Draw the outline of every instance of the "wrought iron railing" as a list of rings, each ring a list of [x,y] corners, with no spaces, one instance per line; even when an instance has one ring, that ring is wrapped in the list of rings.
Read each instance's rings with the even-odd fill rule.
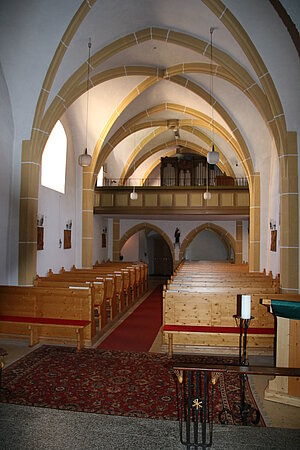
[[[290,376],[295,377],[300,377],[300,368],[273,367],[265,366],[215,365],[208,365],[196,363],[174,363],[173,369],[177,377],[179,385],[179,405],[180,411],[179,416],[180,438],[181,442],[188,449],[208,448],[212,446],[213,430],[214,394],[215,386],[221,374],[236,374],[241,380],[248,375]],[[254,408],[249,406],[247,415],[252,424],[257,425],[259,421],[258,411]],[[248,425],[245,421],[245,399],[241,390],[241,398],[239,412],[243,424]],[[218,414],[219,422],[226,425],[226,416],[230,415],[234,417],[234,412],[227,409],[225,409]]]

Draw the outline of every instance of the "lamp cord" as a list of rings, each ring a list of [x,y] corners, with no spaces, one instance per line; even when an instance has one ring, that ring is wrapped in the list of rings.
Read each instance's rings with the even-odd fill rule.
[[[211,74],[210,85],[211,108],[212,112],[212,134],[211,138],[212,142],[212,151],[214,151],[214,106],[213,87],[213,74],[212,70],[213,52],[213,44],[212,37],[214,29],[212,26],[210,29],[211,38],[210,55],[210,70]]]
[[[88,128],[89,110],[89,94],[90,76],[90,61],[91,45],[91,38],[89,38],[88,46],[89,50],[88,60],[87,65],[88,65],[87,78],[87,93],[86,112],[86,152],[87,150],[88,132]]]
[[[208,192],[209,183],[208,180],[208,172],[209,174],[208,169],[208,162],[206,162],[206,192]]]

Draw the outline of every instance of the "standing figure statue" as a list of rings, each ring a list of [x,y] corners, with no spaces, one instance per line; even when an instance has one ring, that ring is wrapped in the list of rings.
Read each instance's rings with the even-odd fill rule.
[[[174,249],[176,246],[177,243],[179,248],[180,246],[180,232],[178,226],[175,231],[174,238],[175,236]]]

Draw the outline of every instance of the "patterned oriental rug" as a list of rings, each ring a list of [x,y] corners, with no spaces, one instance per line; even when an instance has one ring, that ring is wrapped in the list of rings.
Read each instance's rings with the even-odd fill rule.
[[[177,379],[172,370],[173,361],[163,354],[123,352],[94,349],[84,349],[78,353],[75,349],[66,347],[42,346],[3,370],[2,385],[10,390],[10,395],[4,389],[1,396],[1,402],[23,405],[94,413],[157,419],[178,420],[178,386]],[[239,379],[235,376],[227,374],[216,383],[215,392],[214,421],[218,422],[218,415],[224,408],[236,411],[240,401],[240,386]],[[181,356],[175,359],[180,362],[190,360],[208,364],[214,363],[219,364],[223,363],[232,364],[237,361],[233,358],[225,358],[205,356],[189,357]],[[246,384],[246,401],[257,409],[248,384]],[[234,418],[230,419],[228,423],[242,424],[238,413]],[[259,425],[264,427],[264,422],[261,418]]]
[[[98,347],[102,349],[126,351],[143,352],[149,351],[157,335],[162,324],[162,297],[161,286],[157,286],[148,296],[104,341]]]

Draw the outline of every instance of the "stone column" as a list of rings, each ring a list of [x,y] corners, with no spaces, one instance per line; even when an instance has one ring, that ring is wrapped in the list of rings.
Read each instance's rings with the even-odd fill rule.
[[[18,279],[19,285],[32,285],[37,269],[37,223],[38,201],[39,180],[40,168],[40,162],[31,156],[31,141],[23,141],[22,148],[21,175],[19,222],[19,272]]]
[[[299,278],[299,235],[298,186],[298,166],[297,143],[297,134],[291,131],[287,135],[287,149],[286,154],[279,156],[280,172],[280,271],[281,293],[298,293],[299,287],[298,276]],[[295,367],[300,367],[300,328],[299,321],[278,318],[277,323],[277,341],[276,366]],[[300,407],[300,380],[296,378],[277,377],[270,382],[265,392],[265,398],[269,400]]]
[[[93,178],[93,174],[90,167],[83,167],[82,192],[82,268],[91,268],[93,265],[93,216],[94,194],[93,184],[92,180]]]
[[[238,264],[242,264],[243,257],[242,253],[243,243],[243,225],[241,220],[237,220],[236,223],[236,240],[235,259],[235,263]]]
[[[260,173],[255,173],[251,178],[250,206],[249,237],[249,272],[260,271]]]

